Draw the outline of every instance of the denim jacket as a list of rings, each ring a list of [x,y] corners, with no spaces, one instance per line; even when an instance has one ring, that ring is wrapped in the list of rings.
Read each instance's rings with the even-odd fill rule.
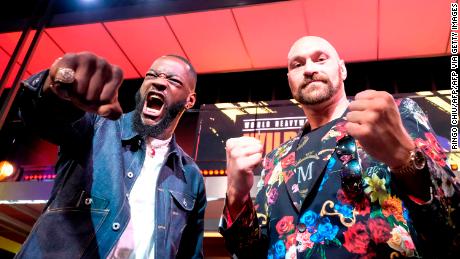
[[[21,114],[27,124],[33,127],[44,138],[59,145],[59,157],[56,166],[57,175],[51,196],[44,210],[16,258],[106,258],[122,234],[130,218],[129,194],[143,166],[146,146],[143,139],[132,129],[132,120],[133,112],[125,114],[118,120],[112,121],[93,114],[83,113],[53,96],[41,96],[41,87],[47,75],[46,71],[33,76],[24,82],[23,92],[20,100]],[[160,171],[156,188],[155,213],[156,222],[154,231],[155,251],[155,258],[203,258],[202,246],[204,227],[204,213],[206,205],[206,199],[203,179],[196,164],[176,143],[173,137],[169,145],[169,150]]]

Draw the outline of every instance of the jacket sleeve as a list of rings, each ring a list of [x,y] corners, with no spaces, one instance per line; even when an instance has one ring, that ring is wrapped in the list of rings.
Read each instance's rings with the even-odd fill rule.
[[[96,116],[85,112],[77,108],[67,101],[62,100],[51,93],[45,95],[42,91],[44,83],[48,74],[46,70],[32,76],[23,82],[19,99],[20,116],[28,127],[32,128],[41,137],[55,144],[62,146],[79,146],[90,138],[93,133],[93,126]]]
[[[266,258],[268,250],[268,223],[269,219],[265,191],[264,181],[265,169],[257,186],[261,186],[256,196],[255,205],[250,198],[237,217],[233,220],[231,219],[227,209],[226,201],[225,204],[224,211],[221,217],[219,225],[219,231],[225,239],[227,250],[238,258]]]
[[[409,196],[406,197],[405,203],[409,210],[409,213],[422,245],[427,252],[424,256],[430,257],[449,258],[456,254],[460,254],[460,187],[459,180],[451,170],[447,161],[447,157],[439,143],[426,115],[418,105],[412,100],[407,98],[400,100],[399,109],[403,123],[410,136],[414,139],[415,144],[423,151],[427,160],[427,167],[414,177],[426,177],[431,194],[429,201],[421,201]],[[399,192],[404,194],[404,188],[399,188]]]

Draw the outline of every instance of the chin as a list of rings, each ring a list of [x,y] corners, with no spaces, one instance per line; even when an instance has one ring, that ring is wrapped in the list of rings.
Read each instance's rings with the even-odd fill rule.
[[[143,114],[142,114],[140,115],[142,124],[146,126],[154,126],[160,124],[163,118],[162,117],[152,118],[148,118],[150,117]]]

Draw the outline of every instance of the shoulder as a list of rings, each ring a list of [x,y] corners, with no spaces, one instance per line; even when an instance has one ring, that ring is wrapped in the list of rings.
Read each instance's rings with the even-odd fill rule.
[[[293,144],[297,141],[299,137],[297,136],[283,143],[278,147],[273,150],[267,154],[266,153],[266,158],[271,159],[282,157],[289,153],[289,152],[292,148]]]
[[[397,98],[399,99],[395,99],[395,101],[397,105],[400,112],[409,113],[423,113],[423,111],[419,105],[413,99],[409,98]]]
[[[94,121],[95,121],[95,128],[97,129],[103,126],[106,127],[114,127],[121,131],[123,136],[126,138],[130,138],[138,134],[133,130],[133,120],[134,112],[132,111],[133,112],[123,113],[121,117],[115,120],[108,119],[99,115],[91,113],[90,115],[92,116]]]

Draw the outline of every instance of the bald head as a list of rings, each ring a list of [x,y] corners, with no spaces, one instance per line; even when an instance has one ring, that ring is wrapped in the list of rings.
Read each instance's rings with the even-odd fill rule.
[[[329,42],[322,38],[314,36],[307,36],[301,38],[294,43],[291,48],[288,55],[288,81],[294,98],[300,103],[304,105],[315,105],[329,102],[334,102],[341,99],[345,95],[343,79],[345,81],[347,74],[345,64],[340,58],[335,48]]]
[[[316,36],[304,36],[296,41],[292,46],[289,52],[288,57],[288,61],[293,59],[297,57],[297,56],[301,56],[312,51],[320,50],[327,53],[330,57],[335,59],[340,60],[340,58],[335,48],[326,40],[320,37]]]
[[[175,59],[185,64],[192,80],[191,79],[191,84],[190,86],[193,91],[195,91],[197,80],[197,75],[196,71],[193,66],[189,60],[181,56],[173,54],[168,54],[158,58],[157,60],[163,58]]]

